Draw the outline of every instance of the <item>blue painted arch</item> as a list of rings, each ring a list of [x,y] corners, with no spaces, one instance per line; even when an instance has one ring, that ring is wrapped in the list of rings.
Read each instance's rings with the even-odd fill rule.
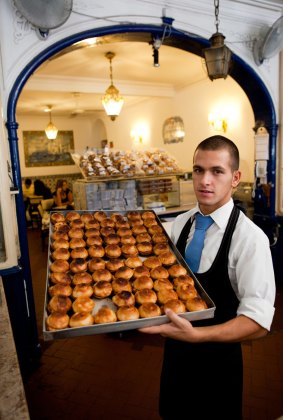
[[[35,57],[21,72],[18,76],[11,90],[8,101],[7,108],[7,120],[6,124],[10,146],[12,169],[15,186],[21,191],[21,178],[18,145],[16,114],[16,107],[19,96],[25,84],[29,78],[40,65],[51,57],[59,53],[63,50],[78,42],[91,37],[100,37],[103,42],[103,37],[111,38],[111,42],[137,41],[151,42],[153,37],[157,36],[162,37],[164,29],[164,24],[159,25],[129,24],[127,25],[118,25],[88,30],[74,34],[51,45]],[[255,115],[255,121],[263,121],[270,134],[270,159],[268,165],[268,182],[271,187],[270,192],[269,206],[263,209],[263,213],[270,217],[275,217],[275,195],[276,149],[277,126],[274,107],[272,99],[265,85],[253,69],[238,56],[234,54],[232,56],[232,65],[230,76],[240,85],[247,95],[249,99]],[[170,27],[170,37],[164,39],[164,44],[187,51],[203,57],[202,49],[209,46],[209,41],[203,38]],[[22,255],[25,256],[27,247],[26,234],[26,228],[24,218],[24,207],[21,193],[16,199],[16,205]]]

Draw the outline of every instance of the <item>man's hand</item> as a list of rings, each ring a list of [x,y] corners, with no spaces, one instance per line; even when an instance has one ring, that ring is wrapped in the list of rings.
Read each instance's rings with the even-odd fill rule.
[[[178,340],[192,342],[199,342],[198,328],[194,328],[190,322],[174,313],[173,311],[168,309],[166,313],[171,322],[157,326],[147,327],[138,330],[143,333],[154,334],[159,334],[163,336],[163,337],[167,337]]]
[[[139,329],[140,332],[151,334],[157,334],[174,339],[193,343],[206,342],[210,341],[215,342],[236,342],[264,337],[269,332],[251,319],[243,315],[240,315],[224,323],[209,326],[195,327],[187,320],[177,315],[172,310],[167,310],[166,313],[171,322],[157,326],[147,327]]]

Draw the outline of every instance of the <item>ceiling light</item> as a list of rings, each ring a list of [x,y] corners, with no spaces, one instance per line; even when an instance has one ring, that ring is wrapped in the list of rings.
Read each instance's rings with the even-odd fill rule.
[[[215,79],[222,78],[226,79],[230,69],[231,57],[231,51],[224,43],[225,36],[221,33],[218,32],[219,20],[218,16],[219,14],[219,0],[214,0],[215,12],[215,18],[216,32],[211,36],[210,41],[211,47],[204,49],[205,61],[209,78],[213,81]]]
[[[52,107],[50,106],[48,106],[48,110],[50,118],[49,123],[45,129],[45,131],[46,135],[49,140],[53,140],[56,139],[58,131],[57,127],[52,123],[51,118],[51,111]]]
[[[113,85],[112,66],[112,59],[114,58],[115,54],[112,52],[106,52],[105,57],[109,60],[110,64],[110,79],[111,83],[102,99],[102,103],[106,112],[106,114],[110,117],[113,122],[115,120],[117,116],[119,116],[121,110],[124,102],[124,100],[122,96],[120,96],[119,90]]]
[[[160,66],[159,61],[159,50],[157,48],[153,47],[153,63],[154,67],[158,67]]]

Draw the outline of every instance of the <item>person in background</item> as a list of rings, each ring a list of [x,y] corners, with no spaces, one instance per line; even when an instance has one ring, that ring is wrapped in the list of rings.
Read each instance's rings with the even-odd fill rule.
[[[242,416],[243,371],[241,341],[260,338],[266,335],[270,329],[274,314],[275,288],[274,272],[268,238],[263,231],[235,206],[232,197],[232,192],[239,184],[241,176],[239,169],[239,153],[235,144],[225,137],[218,135],[206,139],[199,144],[193,156],[193,186],[198,201],[196,207],[178,216],[172,224],[172,239],[184,258],[190,260],[189,246],[195,231],[195,220],[201,218],[198,213],[212,218],[212,223],[206,232],[199,265],[194,274],[216,305],[214,318],[191,322],[179,316],[170,310],[165,311],[170,323],[140,329],[141,333],[160,334],[166,338],[160,384],[160,414],[163,419],[195,419],[240,420]]]
[[[47,187],[43,181],[38,179],[34,181],[34,194],[38,196],[42,196],[44,200],[45,199],[49,199],[53,197],[53,196],[49,187]]]
[[[24,198],[24,199],[34,195],[34,184],[33,184],[31,179],[30,178],[26,178],[22,184],[22,190]]]
[[[58,180],[56,185],[56,189],[53,195],[54,199],[55,207],[59,207],[66,206],[67,209],[74,209],[73,202],[73,195],[71,189],[68,188],[68,184],[66,180],[60,179],[62,180]]]
[[[27,223],[29,224],[31,223],[30,204],[30,200],[29,198],[33,196],[35,194],[34,189],[34,185],[31,179],[30,178],[26,178],[22,184],[22,189],[24,202],[25,214]]]

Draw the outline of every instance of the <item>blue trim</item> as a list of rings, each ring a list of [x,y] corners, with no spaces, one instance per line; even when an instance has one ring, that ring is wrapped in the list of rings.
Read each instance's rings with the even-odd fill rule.
[[[12,274],[18,273],[22,271],[22,268],[19,266],[13,266],[15,267],[11,267],[7,269],[0,270],[0,276],[8,276]]]
[[[270,193],[269,202],[265,206],[259,198],[259,200],[255,199],[255,213],[260,213],[267,216],[272,217],[276,216],[275,210],[276,206],[276,147],[278,127],[276,120],[276,115],[272,99],[269,92],[261,79],[253,69],[239,57],[233,54],[233,66],[230,74],[234,79],[244,90],[248,97],[254,112],[255,117],[255,121],[262,121],[269,132],[269,158],[267,169],[267,180],[270,186]],[[262,188],[259,184],[259,180],[256,180],[256,198],[257,196],[257,192]]]

